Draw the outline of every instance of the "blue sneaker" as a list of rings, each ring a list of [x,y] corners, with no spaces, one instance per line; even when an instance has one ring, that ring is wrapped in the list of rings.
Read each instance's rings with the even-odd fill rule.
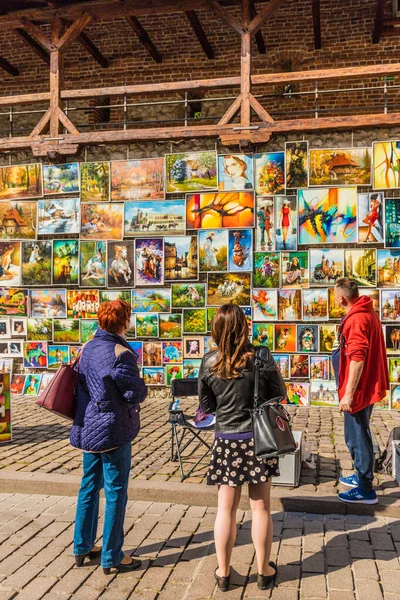
[[[352,474],[352,475],[345,477],[340,477],[339,482],[341,484],[351,488],[357,488],[359,484],[358,478],[357,478],[356,474]]]
[[[372,504],[376,504],[378,501],[377,496],[375,491],[370,492],[372,493],[367,493],[357,487],[346,492],[339,493],[338,497],[341,500],[348,503]]]

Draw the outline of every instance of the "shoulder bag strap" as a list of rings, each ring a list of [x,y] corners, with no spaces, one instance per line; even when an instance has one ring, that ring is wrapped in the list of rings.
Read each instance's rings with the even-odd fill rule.
[[[254,410],[256,410],[258,405],[259,388],[260,372],[260,368],[262,364],[259,353],[259,349],[257,348],[256,347],[255,354],[255,358],[254,362],[255,366],[254,392]]]

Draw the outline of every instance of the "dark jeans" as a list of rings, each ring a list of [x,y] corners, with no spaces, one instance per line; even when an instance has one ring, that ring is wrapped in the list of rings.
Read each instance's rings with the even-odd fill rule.
[[[104,521],[101,564],[103,568],[111,567],[120,563],[125,555],[122,550],[124,537],[124,521],[128,494],[127,494],[131,460],[131,443],[107,452],[95,453],[83,452],[83,468],[84,472],[78,497],[74,535],[74,555],[87,554],[93,548],[97,535],[100,490],[104,487],[106,502]]]
[[[374,461],[373,444],[370,429],[370,419],[373,406],[371,405],[353,414],[348,412],[344,412],[344,428],[345,440],[353,461],[359,483],[359,487],[366,493],[372,492],[373,488],[372,484],[374,476],[373,470],[374,468]]]

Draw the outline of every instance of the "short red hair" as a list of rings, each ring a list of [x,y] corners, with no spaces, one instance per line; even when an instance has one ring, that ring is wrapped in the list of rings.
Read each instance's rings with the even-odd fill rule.
[[[102,329],[111,333],[118,334],[123,329],[130,318],[131,314],[131,305],[125,301],[117,299],[109,302],[104,302],[99,306],[98,315],[99,324]]]

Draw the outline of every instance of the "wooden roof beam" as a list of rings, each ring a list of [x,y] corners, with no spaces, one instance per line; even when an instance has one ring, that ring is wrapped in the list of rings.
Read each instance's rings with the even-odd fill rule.
[[[46,64],[50,65],[50,55],[41,44],[40,44],[33,38],[22,28],[17,28],[13,31],[23,40],[24,40],[27,45],[30,46],[37,56],[39,56]]]
[[[216,0],[207,0],[207,4],[213,11],[219,17],[232,28],[240,35],[245,31],[242,25],[239,20],[232,16],[230,12],[220,5],[220,3]]]
[[[84,12],[80,17],[76,19],[60,37],[57,43],[57,49],[60,50],[69,45],[77,39],[83,32],[87,25],[91,22],[93,18],[91,14]]]
[[[3,57],[0,57],[0,68],[8,73],[14,77],[19,76],[20,72],[18,68],[13,65]]]
[[[24,17],[19,19],[20,28],[21,27],[34,37],[48,52],[50,52],[55,49],[50,42],[46,34],[34,23],[28,19]]]
[[[215,57],[214,51],[200,22],[195,11],[191,10],[185,13],[199,42],[203,49],[208,59],[213,60]]]
[[[266,46],[264,38],[261,30],[259,30],[255,35],[255,39],[259,54],[266,54]],[[254,19],[257,15],[257,13],[254,0],[251,0],[250,3],[251,19]]]
[[[381,35],[383,28],[384,17],[385,5],[385,0],[377,0],[376,9],[372,39],[372,44],[378,44],[380,41]]]
[[[249,30],[251,35],[255,35],[259,31],[263,24],[283,2],[285,0],[269,0],[269,1],[252,20],[249,25]]]
[[[91,40],[86,33],[82,32],[78,37],[77,40],[94,59],[101,67],[105,69],[109,67],[109,62],[108,60]],[[72,24],[68,21],[65,22],[69,25]]]
[[[316,50],[320,50],[322,48],[321,29],[320,6],[320,0],[312,0],[312,12],[313,20],[314,42],[314,46]]]
[[[150,38],[148,34],[141,24],[139,20],[133,16],[127,16],[126,19],[128,23],[131,27],[137,36],[141,44],[145,47],[156,63],[162,63],[163,59],[161,54],[158,50],[155,45]]]

